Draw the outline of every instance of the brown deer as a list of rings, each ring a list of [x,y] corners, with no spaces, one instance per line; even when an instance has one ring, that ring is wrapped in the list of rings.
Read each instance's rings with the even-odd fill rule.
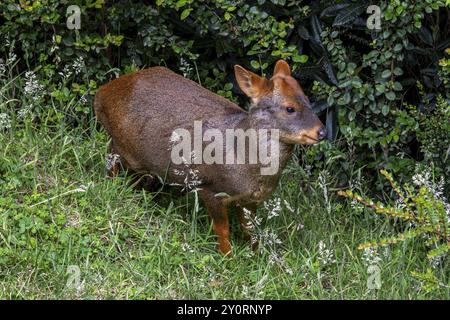
[[[234,67],[236,80],[242,90],[251,100],[252,104],[248,112],[226,99],[175,73],[164,67],[154,67],[122,76],[100,87],[95,98],[94,107],[96,115],[112,139],[111,146],[114,153],[119,155],[123,166],[129,170],[158,177],[165,183],[183,185],[190,174],[194,174],[198,182],[198,191],[213,222],[213,229],[218,237],[219,251],[224,254],[231,252],[228,210],[234,206],[246,237],[250,238],[247,221],[249,212],[254,215],[256,207],[272,193],[277,185],[283,169],[290,158],[295,144],[314,144],[324,139],[326,135],[325,127],[311,109],[309,100],[297,82],[292,76],[288,64],[280,59],[276,64],[273,75],[270,80],[249,71],[238,65]],[[228,164],[216,163],[208,164],[196,162],[174,164],[171,160],[171,144],[174,130],[181,127],[193,133],[195,121],[202,121],[203,126],[202,130],[213,129],[223,132],[228,129],[277,129],[279,133],[279,168],[273,175],[261,175],[261,164]]]

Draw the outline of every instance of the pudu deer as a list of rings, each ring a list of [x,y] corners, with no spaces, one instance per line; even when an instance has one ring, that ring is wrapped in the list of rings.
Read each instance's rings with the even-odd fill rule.
[[[230,253],[231,247],[229,239],[230,229],[228,211],[234,206],[246,238],[250,237],[248,226],[248,217],[255,212],[257,205],[264,201],[274,190],[277,185],[283,169],[290,158],[295,144],[314,144],[324,139],[326,135],[325,127],[311,109],[309,100],[298,83],[291,75],[289,65],[281,59],[276,63],[272,78],[267,79],[236,65],[234,69],[237,82],[242,91],[250,98],[252,104],[248,112],[226,99],[175,73],[164,67],[153,67],[120,77],[100,87],[96,95],[94,105],[96,116],[111,137],[111,150],[120,156],[122,166],[133,172],[146,174],[163,179],[165,183],[182,185],[186,183],[186,175],[194,172],[198,182],[197,189],[213,222],[213,229],[218,238],[219,251],[224,254]],[[207,164],[197,161],[174,164],[171,160],[174,130],[181,128],[193,133],[195,121],[202,121],[202,130],[213,129],[220,132],[230,129],[254,130],[276,129],[279,134],[278,153],[272,152],[278,156],[279,166],[273,174],[261,175],[262,163],[213,163]],[[232,149],[232,157],[236,158],[237,150]]]

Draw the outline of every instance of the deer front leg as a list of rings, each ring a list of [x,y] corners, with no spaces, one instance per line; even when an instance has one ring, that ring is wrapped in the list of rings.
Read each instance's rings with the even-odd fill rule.
[[[256,204],[250,204],[243,206],[237,205],[236,210],[237,208],[237,215],[242,228],[244,233],[244,237],[246,240],[251,242],[251,247],[254,252],[258,246],[258,241],[254,235],[254,227],[251,220],[255,215],[256,211]]]
[[[218,238],[219,250],[222,254],[227,255],[231,253],[231,245],[229,240],[230,230],[228,215],[228,211],[227,207],[220,198],[216,198],[213,193],[207,190],[203,189],[199,193],[204,202],[209,215],[212,219],[213,223],[213,229]]]

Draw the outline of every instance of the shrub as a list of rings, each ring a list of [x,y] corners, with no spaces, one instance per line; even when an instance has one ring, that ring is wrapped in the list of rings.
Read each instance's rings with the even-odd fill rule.
[[[367,249],[396,244],[403,242],[408,242],[412,239],[423,241],[428,249],[428,256],[433,266],[443,265],[447,262],[448,254],[450,247],[450,205],[444,193],[444,182],[442,179],[437,183],[433,182],[430,170],[425,170],[416,173],[413,177],[412,184],[406,184],[401,188],[393,178],[391,174],[384,170],[380,172],[389,182],[396,195],[396,203],[393,205],[387,205],[372,200],[351,191],[339,191],[340,195],[354,200],[369,208],[373,209],[375,213],[384,215],[388,218],[400,220],[403,225],[404,229],[397,235],[360,244],[358,249]],[[437,288],[439,284],[436,277],[429,270],[426,273],[416,272],[415,276],[426,282],[426,290],[430,291]]]

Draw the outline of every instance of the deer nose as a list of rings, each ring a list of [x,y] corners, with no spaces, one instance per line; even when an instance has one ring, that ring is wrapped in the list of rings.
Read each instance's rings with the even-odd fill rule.
[[[319,129],[318,134],[318,140],[320,141],[324,139],[327,135],[327,131],[325,127],[323,126]]]

